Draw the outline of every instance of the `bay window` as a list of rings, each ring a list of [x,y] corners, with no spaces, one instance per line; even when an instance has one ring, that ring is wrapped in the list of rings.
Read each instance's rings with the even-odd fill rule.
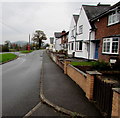
[[[119,46],[119,37],[115,37],[113,38],[107,38],[103,39],[103,47],[102,52],[108,54],[118,54]]]

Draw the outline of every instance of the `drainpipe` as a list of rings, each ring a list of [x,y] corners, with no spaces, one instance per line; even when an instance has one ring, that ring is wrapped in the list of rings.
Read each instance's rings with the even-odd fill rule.
[[[75,52],[76,50],[76,42],[77,30],[77,25],[75,25]]]

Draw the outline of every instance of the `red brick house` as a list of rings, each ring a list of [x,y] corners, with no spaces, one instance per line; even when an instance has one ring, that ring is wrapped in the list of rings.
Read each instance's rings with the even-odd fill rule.
[[[69,32],[63,31],[62,32],[60,37],[61,39],[61,46],[63,50],[67,51],[68,45],[68,36]]]
[[[95,38],[96,40],[95,39],[96,45],[96,53],[98,53],[98,59],[102,61],[103,60],[107,62],[109,62],[113,63],[118,60],[120,60],[120,2],[117,3],[109,8],[110,9],[106,11],[91,20],[92,24],[94,24],[95,30]]]

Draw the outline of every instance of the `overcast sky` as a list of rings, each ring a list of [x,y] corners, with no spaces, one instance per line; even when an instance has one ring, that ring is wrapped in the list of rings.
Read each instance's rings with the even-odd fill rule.
[[[59,31],[65,30],[68,31],[69,29],[70,24],[73,12],[74,13],[78,13],[80,8],[81,4],[91,4],[95,5],[100,2],[103,4],[112,4],[112,5],[120,1],[118,0],[92,0],[92,2],[89,2],[89,0],[82,0],[85,2],[79,2],[80,0],[56,0],[34,0],[34,3],[33,0],[24,0],[24,2],[21,1],[23,0],[17,0],[19,1],[13,0],[4,0],[5,1],[0,0],[0,33],[2,37],[0,37],[0,43],[4,42],[6,40],[10,40],[11,42],[16,41],[28,41],[28,35],[30,34],[32,38],[32,33],[33,35],[34,31],[38,29],[44,31],[48,39],[47,42],[49,42],[49,37],[52,36],[53,36],[54,32]]]

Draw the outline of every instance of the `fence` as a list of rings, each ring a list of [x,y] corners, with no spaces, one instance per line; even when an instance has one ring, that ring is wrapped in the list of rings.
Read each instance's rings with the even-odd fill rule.
[[[113,92],[112,89],[113,84],[107,83],[103,81],[102,81],[96,77],[95,76],[94,83],[95,81],[94,87],[94,91],[93,96],[94,102],[95,100],[98,106],[101,110],[103,112],[104,112],[106,117],[109,118],[111,117],[112,105]]]

